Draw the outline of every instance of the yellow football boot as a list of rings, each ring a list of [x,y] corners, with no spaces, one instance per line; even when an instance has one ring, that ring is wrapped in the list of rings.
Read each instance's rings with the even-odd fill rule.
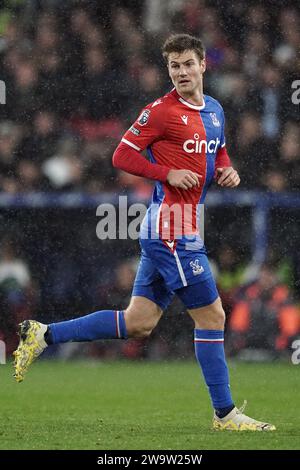
[[[249,417],[243,413],[247,402],[245,401],[242,407],[239,409],[236,407],[227,415],[223,418],[219,418],[216,414],[214,414],[213,423],[213,428],[216,430],[242,431],[274,431],[277,429],[274,425],[256,420]]]
[[[20,341],[17,350],[13,352],[14,358],[14,367],[15,371],[14,376],[17,382],[23,381],[25,373],[30,365],[42,352],[48,346],[44,339],[44,335],[47,330],[47,326],[39,322],[32,320],[26,320],[19,324],[19,331]]]

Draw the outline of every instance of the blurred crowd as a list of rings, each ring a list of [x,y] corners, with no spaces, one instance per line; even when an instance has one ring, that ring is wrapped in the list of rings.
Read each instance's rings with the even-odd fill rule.
[[[171,86],[160,52],[162,43],[171,32],[186,32],[201,37],[206,47],[208,68],[204,80],[205,92],[220,100],[225,110],[227,145],[229,153],[241,176],[241,188],[275,192],[300,191],[300,122],[299,105],[292,103],[293,81],[300,79],[300,19],[299,2],[202,0],[100,0],[73,1],[45,0],[12,1],[4,0],[0,2],[0,79],[6,83],[6,105],[0,105],[0,192],[12,194],[40,191],[82,191],[89,193],[131,191],[138,197],[147,198],[151,193],[151,183],[112,168],[111,156],[122,134],[139,113],[142,107],[170,90]],[[41,245],[34,255],[27,250],[32,240],[29,236],[18,254],[18,244],[13,237],[1,235],[0,278],[1,309],[10,313],[5,318],[0,314],[0,338],[12,337],[10,350],[17,339],[12,335],[16,322],[44,309],[46,320],[59,314],[63,317],[94,307],[125,307],[130,294],[138,250],[111,268],[109,255],[96,261],[107,267],[103,271],[95,269],[95,258],[89,263],[83,254],[77,259],[90,240],[79,240],[76,255],[58,247],[56,237],[46,249]],[[214,260],[217,279],[228,313],[229,349],[234,355],[249,347],[255,347],[256,326],[265,332],[275,332],[265,348],[274,351],[289,350],[293,338],[300,332],[297,289],[294,281],[298,279],[300,260],[295,256],[291,265],[271,255],[266,265],[258,269],[246,263],[232,246],[222,245]],[[183,357],[192,354],[189,319],[182,312],[182,308],[177,302],[168,311],[147,347],[143,341],[133,341],[122,345],[96,349],[95,354],[158,357],[173,355]],[[169,315],[178,328],[170,328]],[[86,282],[90,297],[84,290],[83,278]],[[50,301],[54,312],[46,311]],[[108,286],[114,288],[108,298]],[[108,282],[103,286],[103,273]]]
[[[261,2],[185,0],[107,1],[98,2],[93,0],[60,2],[52,0],[15,2],[7,0],[1,3],[8,8],[0,10],[0,50],[1,78],[6,84],[6,105],[0,106],[0,189],[9,193],[53,190],[116,191],[115,173],[111,165],[111,156],[122,133],[136,117],[143,106],[169,91],[171,86],[160,51],[163,42],[170,32],[187,32],[201,37],[206,47],[208,68],[205,78],[205,92],[219,99],[223,105],[227,120],[227,144],[231,157],[241,174],[243,188],[276,191],[299,190],[300,158],[299,105],[292,103],[292,82],[300,77],[300,19],[298,2]],[[124,187],[125,181],[119,181],[119,187]]]

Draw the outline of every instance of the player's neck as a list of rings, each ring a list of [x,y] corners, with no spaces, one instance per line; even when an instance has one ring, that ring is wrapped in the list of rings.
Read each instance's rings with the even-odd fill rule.
[[[203,97],[203,91],[201,90],[197,90],[196,92],[190,93],[177,93],[186,101],[187,101],[192,104],[198,106],[202,106],[204,102]]]

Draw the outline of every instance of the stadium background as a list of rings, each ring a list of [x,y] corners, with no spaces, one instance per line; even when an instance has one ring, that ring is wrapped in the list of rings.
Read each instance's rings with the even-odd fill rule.
[[[8,1],[0,1],[0,47],[1,79],[6,83],[6,105],[0,105],[0,234],[1,248],[0,271],[0,339],[5,340],[9,354],[17,344],[16,324],[26,317],[47,322],[69,318],[103,308],[125,308],[129,300],[139,252],[138,243],[133,241],[100,241],[96,236],[96,206],[102,201],[115,201],[118,194],[129,195],[133,201],[147,201],[151,195],[152,183],[115,170],[111,164],[111,156],[121,136],[145,104],[169,91],[170,83],[160,53],[161,44],[170,32],[187,32],[201,37],[206,45],[208,69],[205,75],[205,92],[220,100],[225,110],[228,151],[241,176],[242,182],[239,191],[213,191],[208,200],[205,221],[206,244],[228,317],[227,347],[229,353],[250,359],[268,359],[284,355],[290,360],[292,341],[300,335],[299,290],[300,281],[299,226],[300,196],[300,152],[299,105],[292,103],[292,81],[300,79],[299,33],[299,1],[263,2],[180,0],[150,1]],[[149,340],[99,343],[59,348],[54,353],[65,357],[87,355],[99,358],[193,358],[192,325],[179,302],[175,301]],[[245,304],[248,309],[248,323],[245,319]]]

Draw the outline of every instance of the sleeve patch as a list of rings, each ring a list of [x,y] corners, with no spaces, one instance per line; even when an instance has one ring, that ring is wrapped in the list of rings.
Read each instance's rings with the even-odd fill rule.
[[[132,125],[129,130],[131,132],[135,135],[137,136],[141,134],[141,131],[140,130],[136,128]]]
[[[150,110],[148,109],[147,109],[143,111],[140,115],[138,119],[138,123],[142,126],[144,126],[148,122],[150,114]]]

